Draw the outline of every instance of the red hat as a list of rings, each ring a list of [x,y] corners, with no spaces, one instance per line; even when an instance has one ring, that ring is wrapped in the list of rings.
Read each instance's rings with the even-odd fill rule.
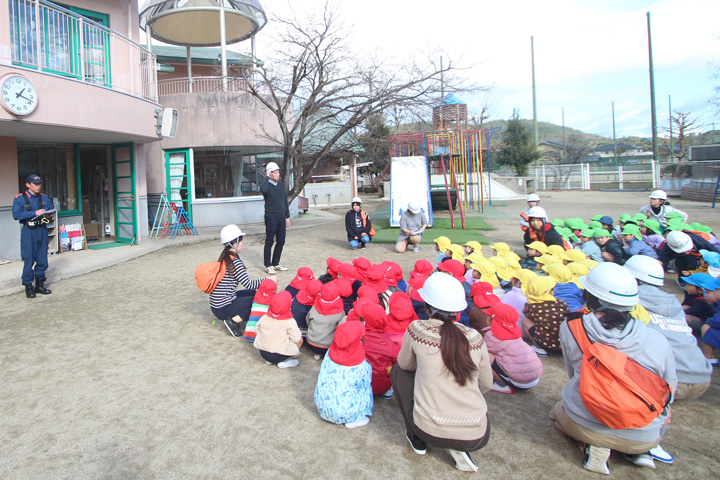
[[[313,279],[306,283],[296,296],[296,300],[301,304],[306,305],[313,305],[316,297],[320,291],[323,285],[319,280]]]
[[[399,282],[403,279],[403,274],[402,269],[398,263],[386,261],[381,264],[385,267],[385,280],[388,286],[396,287]]]
[[[352,283],[344,278],[338,278],[329,282],[337,284],[339,295],[342,297],[347,297],[351,296],[353,292]]]
[[[414,278],[419,277],[429,277],[433,272],[433,267],[431,263],[427,260],[422,259],[415,262],[414,268],[410,273],[410,283]]]
[[[357,278],[357,273],[356,269],[352,264],[346,263],[342,263],[339,269],[339,272],[342,278],[347,281],[352,285]]]
[[[493,319],[491,326],[491,330],[494,336],[500,340],[507,340],[518,339],[522,337],[522,333],[517,325],[519,314],[513,307],[502,303],[497,303],[486,311]]]
[[[276,293],[277,289],[277,284],[274,280],[268,279],[264,279],[261,283],[254,297],[254,302],[259,304],[266,305],[270,305],[270,301]]]
[[[366,278],[362,285],[370,287],[378,294],[382,293],[387,290],[388,286],[384,277],[386,268],[381,265],[372,265],[366,274]]]
[[[314,278],[312,270],[308,267],[302,267],[297,270],[297,274],[290,283],[290,287],[291,286],[299,290],[308,282]]]
[[[320,293],[316,296],[314,304],[315,309],[322,315],[332,315],[344,312],[344,306],[339,294],[338,286],[333,281],[322,286]]]
[[[369,329],[375,330],[381,333],[387,329],[388,323],[388,317],[384,309],[381,305],[367,302],[360,302],[358,314],[366,324],[366,328]]]
[[[412,302],[409,296],[402,292],[395,292],[389,297],[388,330],[395,333],[404,333],[411,322],[418,319],[418,317],[413,307]]]
[[[362,344],[362,339],[365,332],[365,325],[361,322],[347,322],[338,326],[334,334],[333,341],[328,351],[331,360],[339,365],[346,366],[356,366],[361,364],[365,359],[365,351]]]
[[[477,281],[471,287],[471,295],[473,299],[473,303],[480,308],[487,308],[500,302],[500,298],[493,294],[493,286],[487,282]]]
[[[440,271],[449,273],[455,277],[461,284],[467,281],[464,275],[466,270],[464,266],[461,262],[457,260],[452,259],[443,262],[438,265],[438,268]]]
[[[370,302],[370,303],[379,304],[380,301],[377,293],[373,288],[366,286],[361,286],[358,290],[358,300],[366,300]]]
[[[361,281],[361,282],[365,280],[366,274],[368,270],[371,266],[371,262],[367,259],[363,257],[360,257],[353,260],[352,264],[356,269],[356,279]]]
[[[292,297],[290,293],[286,291],[283,291],[273,296],[271,300],[270,307],[267,313],[269,316],[277,320],[286,320],[294,317],[290,311],[292,301]]]
[[[337,278],[337,277],[341,263],[340,261],[334,258],[330,257],[327,260],[327,273],[330,274],[333,279]]]

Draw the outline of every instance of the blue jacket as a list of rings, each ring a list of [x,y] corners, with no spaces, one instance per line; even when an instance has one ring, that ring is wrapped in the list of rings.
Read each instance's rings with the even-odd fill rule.
[[[35,212],[40,209],[52,210],[53,206],[52,202],[47,195],[40,193],[34,195],[27,191],[26,193],[29,197],[29,202],[31,206],[31,210],[26,210],[26,203],[24,198],[24,194],[18,194],[14,199],[12,209],[13,218],[23,224],[36,216]]]
[[[658,260],[658,256],[656,252],[652,247],[645,243],[634,238],[628,242],[629,246],[623,248],[628,257],[636,255],[645,255]]]

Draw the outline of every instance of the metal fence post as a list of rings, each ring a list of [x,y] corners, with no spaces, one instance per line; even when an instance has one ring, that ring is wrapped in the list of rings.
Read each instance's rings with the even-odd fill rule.
[[[618,168],[618,174],[619,188],[621,191],[624,187],[623,186],[623,168],[624,167],[620,166]]]
[[[543,163],[542,167],[543,185],[543,190],[546,190],[547,188],[546,182],[547,180],[545,168],[545,166]]]
[[[656,169],[656,163],[653,159],[653,161],[651,161],[652,181],[652,187],[653,189],[657,187],[658,183],[657,184]]]

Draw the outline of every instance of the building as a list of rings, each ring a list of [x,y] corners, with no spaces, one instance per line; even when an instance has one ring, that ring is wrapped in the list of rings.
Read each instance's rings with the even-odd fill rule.
[[[85,224],[87,235],[124,242],[140,241],[148,219],[147,196],[147,145],[160,139],[158,127],[160,107],[158,100],[155,56],[139,44],[139,18],[137,2],[112,0],[70,0],[63,2],[64,8],[43,0],[0,0],[0,79],[26,82],[28,90],[37,92],[27,110],[13,113],[11,94],[0,99],[0,164],[3,174],[0,180],[0,257],[15,260],[20,258],[20,225],[12,219],[11,207],[14,196],[25,189],[25,177],[34,172],[44,179],[43,192],[52,198],[58,211],[57,224]]]

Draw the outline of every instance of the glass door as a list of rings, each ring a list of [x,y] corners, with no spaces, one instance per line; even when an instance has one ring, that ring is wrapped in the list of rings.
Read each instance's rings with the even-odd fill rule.
[[[115,233],[117,242],[126,243],[134,243],[137,238],[137,213],[135,183],[134,144],[114,145],[112,149],[114,182],[115,216]]]

